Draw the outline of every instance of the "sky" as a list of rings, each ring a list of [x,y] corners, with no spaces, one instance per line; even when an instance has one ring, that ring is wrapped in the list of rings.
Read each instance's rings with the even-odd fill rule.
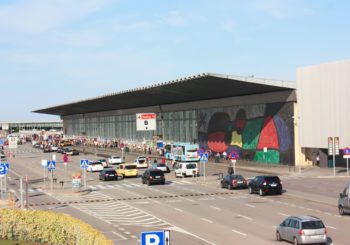
[[[296,81],[296,68],[350,58],[350,1],[342,0],[180,0],[173,1],[167,0],[0,0],[0,83],[2,102],[0,117],[0,122],[43,121],[60,120],[59,116],[34,113],[32,111],[125,90],[149,85],[205,72],[221,73],[232,75]]]

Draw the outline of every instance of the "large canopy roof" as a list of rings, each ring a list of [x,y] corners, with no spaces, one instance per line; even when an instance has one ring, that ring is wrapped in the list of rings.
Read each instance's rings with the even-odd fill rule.
[[[65,104],[54,106],[48,108],[36,110],[32,112],[40,113],[64,116],[77,114],[97,112],[150,106],[170,104],[222,98],[266,93],[297,89],[295,82],[263,79],[251,77],[244,77],[227,75],[210,73],[204,73],[157,84],[110,94],[102,96]]]

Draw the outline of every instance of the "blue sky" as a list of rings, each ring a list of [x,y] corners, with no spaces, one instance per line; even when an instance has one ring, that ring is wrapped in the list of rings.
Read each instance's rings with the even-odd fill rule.
[[[59,117],[33,113],[32,110],[39,109],[142,86],[204,72],[210,72],[285,80],[295,80],[296,68],[316,64],[346,59],[350,58],[350,1],[340,0],[184,0],[0,0],[0,83],[3,101],[0,116],[0,122],[9,121],[58,120]]]

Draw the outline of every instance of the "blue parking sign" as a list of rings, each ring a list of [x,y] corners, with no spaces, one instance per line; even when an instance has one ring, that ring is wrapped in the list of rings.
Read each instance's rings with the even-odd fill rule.
[[[0,166],[0,175],[5,175],[7,172],[7,168],[5,164],[1,163]]]
[[[164,231],[153,231],[151,232],[141,232],[141,245],[164,245]]]

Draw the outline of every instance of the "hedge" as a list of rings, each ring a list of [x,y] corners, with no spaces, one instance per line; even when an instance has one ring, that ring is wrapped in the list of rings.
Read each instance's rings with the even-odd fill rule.
[[[27,210],[0,209],[0,239],[19,240],[54,245],[110,245],[115,244],[110,240],[109,240],[101,233],[86,223],[78,219],[62,214],[49,211]]]

